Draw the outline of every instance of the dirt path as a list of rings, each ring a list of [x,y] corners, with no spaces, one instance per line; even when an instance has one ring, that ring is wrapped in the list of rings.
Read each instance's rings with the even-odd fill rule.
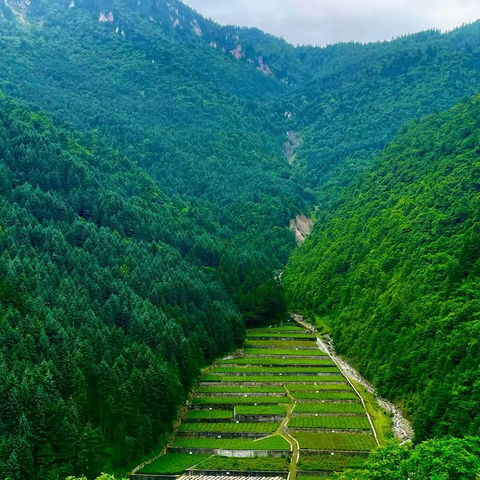
[[[286,415],[284,419],[280,425],[276,433],[284,437],[288,441],[291,446],[292,452],[291,461],[290,463],[288,480],[295,480],[297,473],[297,466],[299,458],[300,450],[297,440],[288,433],[285,428],[289,421],[293,410],[295,405],[294,400],[287,388],[284,386],[285,390],[291,402],[290,404],[286,405]]]

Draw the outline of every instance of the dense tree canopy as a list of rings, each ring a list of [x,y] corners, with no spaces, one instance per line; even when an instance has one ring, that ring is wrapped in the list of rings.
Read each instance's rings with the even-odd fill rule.
[[[480,353],[478,316],[480,311],[478,296],[480,228],[479,162],[480,128],[480,96],[472,102],[461,104],[447,112],[412,124],[382,153],[373,166],[358,178],[346,197],[345,203],[332,215],[324,211],[312,236],[293,257],[283,277],[291,304],[298,308],[329,316],[335,342],[339,352],[348,356],[366,377],[378,385],[380,393],[401,403],[413,417],[417,439],[424,439],[432,436],[480,434],[480,373],[478,360]]]

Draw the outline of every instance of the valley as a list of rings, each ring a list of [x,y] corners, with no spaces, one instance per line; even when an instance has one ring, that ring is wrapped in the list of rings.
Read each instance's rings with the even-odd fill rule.
[[[310,476],[326,478],[335,471],[362,466],[369,453],[378,443],[376,432],[366,411],[364,402],[328,354],[320,349],[315,336],[308,330],[293,322],[277,327],[248,329],[244,347],[239,354],[217,361],[202,378],[195,392],[190,411],[177,430],[175,440],[167,449],[167,453],[135,472],[132,479],[147,480],[149,475],[180,475],[183,467],[186,476],[218,478],[227,476],[243,477],[260,477],[308,480]]]

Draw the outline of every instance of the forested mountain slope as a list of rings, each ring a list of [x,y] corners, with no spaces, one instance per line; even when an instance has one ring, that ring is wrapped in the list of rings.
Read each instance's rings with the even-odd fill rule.
[[[311,237],[291,258],[283,278],[291,305],[301,310],[328,316],[337,349],[355,363],[366,377],[377,385],[381,394],[400,403],[413,418],[417,439],[421,440],[432,436],[480,434],[479,314],[480,204],[479,150],[480,140],[480,96],[470,103],[462,103],[449,111],[411,124],[394,140],[345,195],[345,202],[334,215],[323,212]]]

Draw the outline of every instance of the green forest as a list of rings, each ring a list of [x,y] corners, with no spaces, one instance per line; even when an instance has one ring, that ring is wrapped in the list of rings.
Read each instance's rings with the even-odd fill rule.
[[[478,471],[480,424],[479,268],[480,256],[480,22],[445,33],[433,30],[373,44],[343,43],[326,47],[294,46],[254,28],[218,25],[176,0],[11,0],[0,5],[0,478],[12,480],[63,480],[68,477],[93,480],[103,472],[124,474],[146,456],[162,448],[203,367],[244,345],[245,329],[284,322],[292,311],[318,321],[332,336],[336,347],[383,396],[401,406],[415,427],[415,447],[391,445],[378,450],[363,469],[337,478],[386,479],[429,478],[433,457],[443,458],[437,478],[474,478]],[[311,237],[298,249],[289,223],[299,214],[316,221]],[[451,455],[464,459],[465,473],[449,465]]]

